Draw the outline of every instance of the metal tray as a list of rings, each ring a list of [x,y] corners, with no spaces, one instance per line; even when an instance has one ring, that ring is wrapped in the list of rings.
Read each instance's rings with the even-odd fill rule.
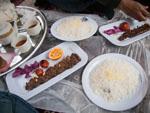
[[[13,60],[11,64],[9,69],[6,71],[2,73],[0,73],[0,76],[2,76],[8,73],[16,68],[28,60],[28,59],[32,57],[32,56],[38,49],[41,45],[45,38],[47,31],[47,22],[45,17],[42,12],[41,12],[37,9],[31,7],[25,6],[18,6],[15,8],[19,9],[23,9],[33,11],[37,12],[36,13],[35,17],[36,15],[36,17],[40,22],[42,30],[41,30],[40,34],[31,38],[32,46],[33,46],[27,53],[21,54],[16,55]],[[9,45],[7,46],[1,46],[0,49],[5,51],[3,52],[5,53],[9,52],[13,52],[16,50],[14,49]]]

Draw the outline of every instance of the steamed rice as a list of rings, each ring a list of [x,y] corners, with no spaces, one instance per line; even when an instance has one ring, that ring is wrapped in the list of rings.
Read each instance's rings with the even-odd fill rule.
[[[69,17],[71,18],[67,18],[62,21],[56,28],[56,31],[60,37],[64,37],[70,39],[71,37],[71,39],[73,38],[78,39],[82,38],[81,39],[86,36],[87,36],[87,34],[91,33],[93,29],[91,28],[93,28],[91,23],[88,21],[82,22],[82,18],[80,17]]]
[[[104,98],[107,101],[112,102],[116,102],[124,99],[129,98],[134,94],[138,86],[139,82],[139,73],[138,71],[133,65],[126,61],[121,59],[117,59],[113,58],[114,59],[109,59],[105,60],[97,66],[95,68],[90,74],[91,74],[90,79],[90,84],[92,89],[95,94],[99,96]]]

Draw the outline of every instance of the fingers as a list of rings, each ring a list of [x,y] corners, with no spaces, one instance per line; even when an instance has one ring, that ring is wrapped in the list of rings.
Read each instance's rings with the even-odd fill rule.
[[[142,14],[146,17],[149,17],[150,15],[150,14],[146,9],[149,7],[141,7],[140,9]]]
[[[141,5],[143,4],[138,3],[137,6],[138,4],[138,8],[136,12],[135,19],[139,20],[140,21],[144,21],[148,18],[146,17],[150,17],[150,13],[145,9],[149,8],[146,6]]]
[[[118,7],[120,9],[130,16],[140,21],[143,21],[147,19],[147,17],[150,17],[150,13],[147,11],[148,7],[141,4],[140,3],[133,0],[134,1],[130,0],[121,0],[121,1]]]
[[[145,21],[146,19],[146,18],[143,14],[142,12],[138,12],[136,18],[137,20],[141,21]]]
[[[150,6],[145,6],[145,9],[148,9],[149,7]]]

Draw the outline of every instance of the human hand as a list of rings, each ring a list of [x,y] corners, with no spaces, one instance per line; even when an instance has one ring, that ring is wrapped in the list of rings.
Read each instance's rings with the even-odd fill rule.
[[[124,12],[128,15],[136,19],[137,20],[142,21],[146,20],[146,18],[150,17],[150,13],[147,11],[148,7],[149,6],[145,6],[141,4],[140,3],[133,0],[121,0],[120,4],[119,4],[118,8]]]

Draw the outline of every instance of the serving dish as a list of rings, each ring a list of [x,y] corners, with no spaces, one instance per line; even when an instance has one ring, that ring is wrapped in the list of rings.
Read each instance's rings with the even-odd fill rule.
[[[146,23],[150,25],[150,21],[149,20],[142,22],[140,22],[136,20],[128,19],[123,19],[125,20],[120,20],[116,22],[101,26],[99,29],[100,34],[101,34],[109,41],[113,44],[119,46],[126,46],[134,42],[142,39],[150,35],[150,30],[145,32],[133,37],[125,39],[126,40],[121,40],[121,41],[117,39],[125,32],[119,32],[115,34],[109,35],[105,33],[104,32],[104,31],[112,29],[115,27],[119,27],[120,24],[126,22],[130,24],[130,28],[133,29],[134,29],[143,25]]]
[[[16,9],[19,10],[26,10],[24,11],[28,10],[27,11],[35,12],[35,16],[38,21],[39,21],[41,26],[41,30],[40,34],[39,34],[36,36],[34,36],[30,38],[30,42],[32,43],[32,47],[31,48],[28,52],[21,54],[18,52],[15,51],[17,50],[13,48],[9,45],[5,46],[2,46],[0,43],[0,54],[7,53],[12,53],[12,52],[16,53],[16,54],[12,61],[10,65],[10,68],[6,71],[2,73],[0,73],[0,76],[2,76],[8,73],[16,68],[25,62],[30,58],[32,57],[32,56],[38,49],[41,45],[44,40],[45,37],[47,32],[47,22],[45,17],[42,12],[41,12],[37,9],[31,7],[25,6],[17,6]],[[19,29],[19,26],[18,29],[19,33],[18,34],[28,35],[27,32],[22,29]]]
[[[6,78],[6,82],[9,90],[10,92],[15,94],[21,97],[26,100],[27,100],[32,97],[36,95],[44,90],[58,82],[68,76],[72,73],[74,72],[86,64],[88,60],[88,56],[87,55],[77,44],[70,42],[65,42],[63,43],[58,45],[53,48],[46,51],[35,57],[24,63],[21,67],[22,68],[26,65],[30,65],[36,61],[39,62],[40,60],[47,59],[49,61],[50,67],[56,65],[57,63],[62,61],[65,57],[69,56],[73,53],[77,54],[80,58],[81,60],[76,64],[72,67],[68,69],[67,69],[59,74],[49,79],[43,83],[34,88],[30,90],[27,90],[26,87],[26,83],[29,82],[32,77],[27,78],[26,79],[24,75],[16,77],[14,77],[12,76],[14,72],[14,71],[11,72],[7,74]],[[63,56],[63,57],[57,60],[50,60],[48,57],[49,50],[50,51],[54,49],[55,48],[60,48],[64,51]],[[45,76],[44,74],[43,76]],[[58,69],[57,70],[58,72]]]
[[[89,17],[83,16],[70,16],[68,17],[67,17],[60,19],[53,24],[50,29],[51,32],[54,37],[61,40],[66,41],[78,41],[83,40],[89,38],[95,34],[98,28],[98,23],[97,25],[96,21]],[[88,32],[83,34],[84,35],[79,35],[79,34],[85,32],[83,31]],[[62,30],[68,29],[67,28],[69,29],[65,31],[69,31],[71,32],[66,32]],[[69,35],[72,34],[73,32],[73,35],[71,36],[67,36],[69,33]],[[83,26],[85,25],[86,23],[88,27]],[[59,28],[62,27],[61,31]],[[58,28],[59,29],[59,33],[58,30]],[[66,25],[69,24],[71,25]],[[65,34],[60,34],[63,33]],[[89,33],[88,31],[89,29]],[[77,34],[75,34],[76,32]],[[81,28],[83,29],[80,29]]]
[[[109,53],[107,54],[106,54],[98,56],[91,61],[86,67],[83,73],[82,78],[82,82],[84,91],[87,96],[93,103],[102,108],[107,110],[114,111],[121,111],[129,109],[134,107],[142,101],[145,96],[148,89],[148,79],[142,67],[136,61],[131,58],[121,54]],[[132,65],[139,71],[140,75],[139,74],[140,82],[138,86],[138,87],[131,97],[120,101],[114,102],[109,102],[107,101],[101,96],[96,95],[93,91],[90,84],[90,74],[94,68],[100,64],[107,59],[113,59],[111,58],[123,59],[130,63]]]

